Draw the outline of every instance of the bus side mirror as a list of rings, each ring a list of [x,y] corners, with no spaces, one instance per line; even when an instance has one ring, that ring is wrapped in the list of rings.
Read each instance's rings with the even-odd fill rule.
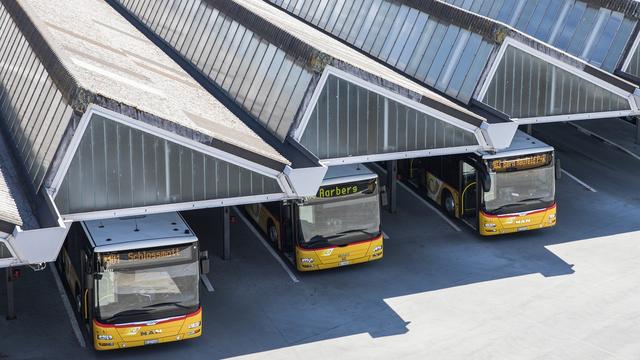
[[[489,192],[491,189],[492,184],[491,183],[491,178],[488,172],[482,171],[480,173],[480,178],[484,192]]]
[[[90,273],[86,274],[85,275],[85,288],[90,290],[93,289],[94,282],[95,276],[94,278],[94,274]]]
[[[203,274],[208,274],[210,269],[210,262],[209,258],[208,251],[204,250],[205,251],[200,251],[200,273]]]

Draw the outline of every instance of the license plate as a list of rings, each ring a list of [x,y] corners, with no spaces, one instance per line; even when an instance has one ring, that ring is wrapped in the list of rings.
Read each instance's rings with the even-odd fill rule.
[[[144,341],[144,345],[150,345],[159,343],[159,340],[157,339],[154,339],[150,340],[146,340]]]
[[[516,230],[521,231],[525,231],[529,229],[528,227],[520,227]]]
[[[349,265],[349,261],[341,261],[339,264],[339,266],[342,266]]]

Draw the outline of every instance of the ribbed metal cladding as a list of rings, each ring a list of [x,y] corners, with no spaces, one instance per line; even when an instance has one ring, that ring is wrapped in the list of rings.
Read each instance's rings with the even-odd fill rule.
[[[175,203],[269,194],[279,194],[283,192],[275,179],[253,172],[230,163],[207,155],[159,137],[94,114],[91,119],[55,199],[56,204],[61,213],[68,214]]]
[[[631,58],[626,68],[621,69],[626,73],[634,76],[640,78],[640,46],[636,46],[635,50],[630,54]]]
[[[313,74],[305,66],[303,58],[310,56],[306,51],[296,58],[282,48],[288,45],[280,43],[274,39],[257,34],[249,27],[234,18],[243,14],[222,8],[224,4],[213,1],[195,0],[180,1],[176,0],[155,1],[151,0],[118,0],[118,2],[179,53],[199,71],[280,139],[284,139],[287,135],[309,87]]]
[[[320,159],[328,159],[364,155],[467,146],[474,146],[478,144],[474,134],[456,127],[437,118],[425,114],[398,102],[337,77],[330,75],[327,80],[301,138],[301,144]]]
[[[609,72],[616,71],[637,21],[638,3],[633,1],[590,1],[556,0],[445,0],[446,2],[473,12],[510,25],[519,30],[559,49],[567,52]]]
[[[0,118],[16,150],[19,159],[27,170],[34,189],[38,190],[41,185],[72,115],[72,110],[38,57],[33,48],[4,6],[0,5]]]
[[[512,46],[508,46],[490,83],[482,102],[514,118],[525,118],[582,113],[589,113],[624,110],[630,110],[630,105],[626,99],[571,73]]]
[[[10,258],[14,257],[13,256],[7,247],[3,242],[0,242],[0,259]]]
[[[394,1],[384,0],[268,0],[276,5],[375,57],[404,73],[465,103],[470,100],[491,52],[497,45],[478,34],[455,25],[445,22],[417,9]]]

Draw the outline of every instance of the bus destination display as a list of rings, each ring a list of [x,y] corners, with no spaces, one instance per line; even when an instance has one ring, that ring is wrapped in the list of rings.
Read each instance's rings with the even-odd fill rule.
[[[547,165],[551,162],[551,153],[542,153],[523,157],[500,159],[491,160],[489,163],[491,170],[495,172],[501,172],[521,170],[530,169]]]

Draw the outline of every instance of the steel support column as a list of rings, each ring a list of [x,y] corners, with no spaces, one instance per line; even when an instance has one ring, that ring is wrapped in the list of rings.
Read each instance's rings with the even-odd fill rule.
[[[230,207],[223,207],[223,243],[222,260],[226,260],[230,259]]]
[[[387,177],[386,186],[387,184],[388,211],[391,213],[395,213],[397,210],[397,175],[398,171],[397,164],[397,160],[391,160],[386,162],[387,170]]]
[[[15,280],[13,276],[13,270],[10,266],[5,269],[6,273],[6,277],[7,299],[7,313],[6,320],[12,320],[16,319],[15,307],[14,296],[14,289],[13,284]]]

